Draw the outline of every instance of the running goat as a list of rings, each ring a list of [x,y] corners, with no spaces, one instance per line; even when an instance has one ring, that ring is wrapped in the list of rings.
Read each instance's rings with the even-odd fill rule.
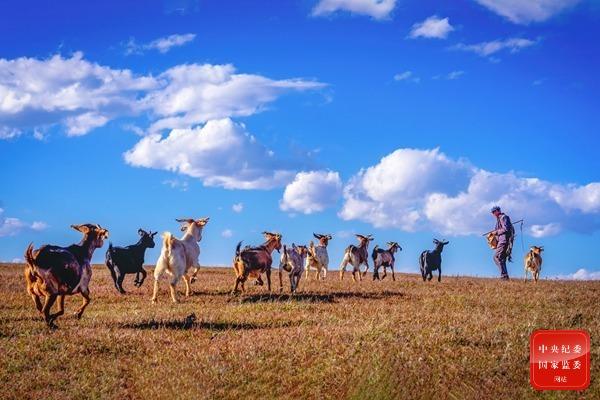
[[[194,281],[196,275],[200,267],[198,259],[200,252],[199,242],[201,241],[203,228],[208,222],[210,218],[206,217],[195,220],[190,218],[186,219],[176,219],[176,221],[182,223],[181,231],[185,232],[181,239],[177,239],[169,232],[163,233],[163,246],[154,271],[154,287],[152,299],[154,304],[157,300],[159,286],[158,282],[161,275],[166,272],[171,278],[169,285],[172,301],[176,303],[179,302],[176,290],[176,286],[182,276],[186,286],[185,296],[189,297],[191,293],[190,283]],[[187,272],[191,269],[194,270],[191,277],[187,276]]]
[[[280,258],[279,272],[280,292],[283,291],[282,273],[284,269],[289,275],[291,292],[292,294],[296,293],[300,279],[301,279],[308,251],[307,247],[302,245],[297,246],[293,243],[291,248],[287,248],[287,246],[283,244],[283,252]]]
[[[353,266],[352,277],[353,281],[356,281],[356,273],[361,282],[363,277],[369,269],[368,260],[368,246],[370,241],[374,240],[371,235],[363,236],[365,235],[356,234],[356,236],[359,241],[359,246],[351,245],[346,248],[340,267],[340,280],[343,280],[344,275],[347,264],[351,264]],[[362,264],[367,265],[365,270],[361,275],[360,268]]]
[[[140,237],[139,241],[135,244],[124,247],[114,247],[110,242],[105,258],[105,263],[110,272],[116,289],[122,294],[126,293],[123,287],[123,282],[125,275],[135,273],[136,275],[134,282],[135,287],[141,287],[147,275],[143,267],[145,253],[146,249],[155,247],[154,237],[158,232],[147,232],[142,229],[138,229],[138,233]]]
[[[419,258],[421,274],[424,282],[427,278],[430,282],[433,276],[432,271],[438,270],[438,282],[442,281],[441,280],[442,269],[441,268],[442,263],[441,254],[445,245],[449,243],[448,241],[439,241],[438,239],[434,239],[433,242],[436,246],[434,250],[431,251],[427,250],[422,252],[420,258]]]
[[[381,249],[376,245],[372,253],[372,257],[374,265],[374,269],[373,280],[383,280],[387,275],[387,267],[391,268],[392,278],[395,282],[395,273],[394,269],[395,259],[394,253],[395,254],[397,250],[402,251],[402,247],[396,242],[387,242],[388,249]],[[379,268],[383,266],[383,274],[381,278],[379,276]]]
[[[32,298],[38,311],[42,313],[48,327],[55,328],[54,320],[64,314],[64,300],[66,295],[82,294],[83,302],[75,314],[78,319],[82,316],[85,309],[90,301],[89,285],[92,274],[91,260],[95,250],[103,246],[105,240],[109,234],[108,230],[96,224],[82,224],[80,225],[71,225],[72,228],[82,233],[83,237],[80,243],[71,245],[67,247],[62,247],[51,245],[44,245],[35,251],[31,243],[27,248],[25,252],[26,267],[24,273],[28,292]],[[50,309],[58,298],[58,312],[50,315]],[[45,299],[43,306],[40,299],[43,295]]]
[[[312,233],[314,237],[319,240],[318,246],[314,246],[313,242],[311,241],[305,264],[306,274],[306,279],[309,279],[310,268],[316,270],[315,279],[325,279],[328,271],[329,258],[327,249],[328,241],[332,239],[332,235],[325,235]]]
[[[258,284],[262,285],[262,280],[259,275],[266,272],[268,291],[271,292],[271,279],[272,253],[274,249],[279,252],[282,246],[281,241],[282,236],[278,233],[267,232],[263,232],[266,241],[261,245],[256,247],[251,247],[247,246],[241,251],[241,242],[239,242],[236,248],[235,256],[233,262],[233,268],[236,275],[236,281],[232,293],[237,293],[240,285],[243,293],[245,290],[244,285],[249,276],[257,279]]]

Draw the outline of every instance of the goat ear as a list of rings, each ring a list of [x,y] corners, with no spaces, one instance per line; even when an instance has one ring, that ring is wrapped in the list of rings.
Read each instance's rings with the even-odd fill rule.
[[[72,228],[84,234],[88,233],[90,230],[90,229],[87,225],[83,224],[79,224],[81,225],[71,225],[71,229]]]
[[[313,232],[313,236],[317,239],[320,239],[321,237],[321,235],[314,233]]]
[[[140,228],[141,229],[137,229],[139,230],[137,231],[140,236],[144,236],[144,235],[146,232]]]
[[[332,240],[332,235],[327,235],[327,239],[330,240]]]
[[[181,231],[184,232],[187,230],[187,226],[186,225],[182,225],[180,228]]]

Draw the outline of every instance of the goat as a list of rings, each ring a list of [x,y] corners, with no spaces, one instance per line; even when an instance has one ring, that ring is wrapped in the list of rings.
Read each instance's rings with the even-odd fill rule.
[[[265,243],[256,247],[251,247],[247,246],[241,251],[241,240],[236,247],[235,256],[233,262],[233,268],[236,275],[236,281],[232,293],[237,293],[241,284],[242,292],[246,291],[244,285],[249,276],[256,278],[260,285],[262,282],[259,275],[266,272],[268,291],[271,292],[271,272],[272,258],[271,254],[275,249],[279,252],[282,246],[281,241],[282,236],[278,233],[263,232],[265,239]]]
[[[530,250],[525,256],[524,260],[524,264],[525,276],[524,281],[527,282],[527,273],[530,272],[534,281],[537,282],[541,271],[542,263],[542,259],[541,254],[545,249],[541,246],[531,246]]]
[[[176,290],[176,286],[182,276],[186,286],[185,296],[189,297],[191,293],[190,284],[194,279],[200,267],[198,259],[200,252],[199,242],[201,241],[203,228],[208,223],[209,217],[194,220],[189,218],[185,219],[176,219],[176,221],[182,223],[181,231],[185,232],[181,239],[177,239],[169,232],[163,233],[163,244],[162,249],[154,270],[154,286],[152,302],[156,304],[158,292],[158,282],[161,275],[166,272],[171,278],[169,285],[171,297],[173,302],[178,303],[179,301]],[[194,269],[192,276],[188,278],[187,273],[190,268]]]
[[[359,246],[350,245],[346,249],[344,253],[343,259],[340,265],[340,280],[343,280],[344,275],[347,264],[353,265],[352,278],[356,283],[356,277],[354,276],[358,273],[359,280],[362,281],[362,277],[367,273],[369,267],[368,262],[368,246],[370,241],[375,240],[369,235],[365,236],[357,234],[355,235],[359,241]],[[367,266],[361,276],[360,267],[363,263]]]
[[[332,239],[331,235],[324,235],[312,233],[314,237],[319,240],[319,244],[316,247],[311,240],[305,264],[306,274],[306,279],[309,279],[310,268],[316,270],[315,279],[325,279],[327,274],[329,261],[328,253],[327,249],[328,241]]]
[[[126,293],[122,286],[125,275],[135,273],[136,275],[134,283],[136,287],[141,287],[147,275],[143,267],[144,260],[144,256],[146,249],[155,247],[154,237],[158,232],[147,232],[141,229],[137,229],[140,236],[139,240],[136,244],[123,247],[114,247],[110,242],[105,258],[105,263],[111,274],[115,287],[119,293],[124,294]]]
[[[51,245],[44,245],[35,251],[32,243],[27,247],[24,257],[26,261],[26,266],[24,271],[27,291],[32,298],[38,311],[42,313],[47,326],[51,328],[56,328],[54,322],[56,318],[64,314],[64,300],[66,295],[73,295],[79,293],[83,298],[83,303],[75,313],[79,320],[90,301],[89,283],[92,275],[92,270],[90,262],[95,249],[102,247],[109,234],[108,230],[96,224],[82,224],[80,225],[71,225],[72,228],[82,233],[83,237],[79,244],[73,244],[67,247],[62,247]],[[58,298],[58,312],[50,315],[50,309]],[[40,299],[42,295],[45,299],[43,305]]]
[[[306,246],[292,244],[292,248],[289,249],[283,244],[283,252],[280,258],[279,272],[280,292],[283,291],[282,270],[288,271],[290,282],[291,292],[293,295],[296,291],[303,272],[308,250]]]
[[[423,281],[427,280],[431,281],[433,276],[432,271],[438,270],[438,282],[441,282],[441,277],[442,271],[441,267],[442,263],[441,254],[445,245],[449,243],[448,241],[439,241],[438,239],[434,239],[433,242],[436,246],[434,250],[431,251],[427,250],[422,252],[419,259],[420,264],[420,268]]]
[[[392,276],[393,281],[395,281],[395,270],[394,272],[395,257],[394,255],[397,250],[402,251],[402,247],[396,242],[388,242],[388,250],[381,249],[376,245],[372,252],[372,256],[374,268],[373,280],[383,280],[387,275],[387,268],[390,267],[391,268]],[[379,268],[383,266],[383,275],[380,279],[379,274]]]

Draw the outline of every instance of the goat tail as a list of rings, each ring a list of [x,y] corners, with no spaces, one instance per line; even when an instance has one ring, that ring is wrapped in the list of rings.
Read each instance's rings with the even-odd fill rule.
[[[238,242],[238,243],[236,247],[235,254],[236,260],[240,255],[241,253],[240,248],[241,250],[242,241]]]
[[[162,236],[163,238],[163,244],[164,254],[166,258],[169,258],[171,254],[173,237],[171,233],[169,232],[164,232]]]
[[[34,249],[33,243],[30,243],[27,248],[24,254],[25,259],[27,263],[30,267],[35,268],[35,257],[33,253],[33,247]]]
[[[373,262],[375,263],[377,256],[378,245],[375,245],[374,249],[373,247],[372,256]]]

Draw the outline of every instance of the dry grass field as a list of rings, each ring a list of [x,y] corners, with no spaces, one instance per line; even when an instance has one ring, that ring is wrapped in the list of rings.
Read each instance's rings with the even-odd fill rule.
[[[80,399],[84,398],[135,399],[261,398],[348,399],[434,398],[443,399],[600,398],[598,339],[600,335],[600,282],[568,282],[546,281],[524,284],[521,280],[506,282],[489,279],[445,277],[442,282],[423,283],[416,275],[399,274],[397,281],[372,282],[369,278],[357,285],[348,278],[340,283],[337,273],[331,273],[325,282],[301,280],[299,295],[267,295],[265,288],[250,286],[245,295],[230,297],[233,275],[231,269],[204,269],[193,287],[195,293],[180,304],[171,304],[164,281],[157,305],[150,304],[152,276],[138,289],[132,286],[133,275],[127,277],[125,286],[129,293],[123,297],[115,291],[105,266],[96,266],[92,283],[92,302],[79,322],[72,315],[81,297],[67,298],[67,313],[56,321],[60,329],[48,331],[23,288],[22,266],[0,265],[0,399]],[[592,384],[586,392],[535,392],[528,384],[529,333],[538,328],[587,328],[592,338]],[[197,316],[194,323],[185,317],[193,313]]]

